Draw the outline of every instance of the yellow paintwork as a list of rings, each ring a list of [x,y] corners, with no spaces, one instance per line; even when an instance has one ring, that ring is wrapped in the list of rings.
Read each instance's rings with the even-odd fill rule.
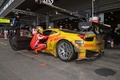
[[[56,57],[57,57],[56,50],[56,45],[58,42],[59,41],[63,39],[67,40],[67,41],[71,42],[71,43],[76,49],[78,53],[78,55],[77,59],[79,60],[87,58],[86,55],[86,50],[89,50],[95,52],[100,52],[100,50],[104,50],[104,41],[102,37],[104,36],[98,36],[96,39],[96,35],[94,33],[88,34],[86,34],[86,37],[94,37],[93,41],[85,41],[78,36],[78,34],[72,33],[66,33],[59,30],[61,29],[50,28],[52,29],[46,29],[49,30],[53,30],[57,32],[57,33],[50,35],[47,42],[45,43],[47,43],[47,47],[45,51],[46,52],[50,53]],[[83,40],[84,42],[84,44],[80,45],[75,43],[75,40]]]

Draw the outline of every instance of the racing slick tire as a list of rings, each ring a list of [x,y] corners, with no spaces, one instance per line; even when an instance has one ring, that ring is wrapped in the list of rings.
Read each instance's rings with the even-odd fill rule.
[[[75,57],[75,53],[73,45],[69,42],[65,40],[61,40],[63,41],[58,42],[56,50],[57,52],[58,57],[63,61],[67,62],[73,60]]]

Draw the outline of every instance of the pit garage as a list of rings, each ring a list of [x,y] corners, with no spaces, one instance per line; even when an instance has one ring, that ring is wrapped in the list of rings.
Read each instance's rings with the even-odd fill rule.
[[[12,0],[8,1],[4,1],[4,4],[2,6],[8,2],[9,3],[8,6],[11,6],[9,7],[5,6],[4,8],[7,10],[1,10],[2,14],[0,16],[3,17],[3,16],[11,19],[12,18],[13,18],[15,14],[17,14],[19,15],[21,20],[21,24],[22,26],[29,25],[31,28],[36,25],[40,25],[44,27],[44,29],[48,28],[49,27],[55,27],[59,28],[61,27],[74,30],[78,29],[78,22],[81,20],[75,16],[77,16],[79,15],[75,13],[83,14],[79,17],[83,17],[81,16],[84,15],[85,18],[91,15],[92,2],[89,0],[87,4],[86,1],[81,1],[86,5],[81,5],[81,9],[80,9],[78,4],[76,3],[80,3],[82,2],[78,0],[73,4],[76,4],[76,6],[74,6],[72,5],[72,1],[70,1],[69,0],[69,4],[65,4],[68,3],[68,2],[63,0],[54,0],[54,1],[53,5],[57,5],[54,7],[53,7],[49,5],[40,4],[39,0],[36,0],[36,3],[35,0],[30,1],[26,0],[19,1],[15,0],[16,1]],[[118,45],[120,40],[117,39],[113,37],[114,36],[113,33],[116,37],[116,33],[114,33],[114,31],[117,26],[119,23],[119,21],[116,17],[118,17],[119,17],[118,13],[120,12],[115,10],[117,9],[119,9],[119,0],[117,1],[103,1],[97,0],[99,1],[95,1],[94,4],[95,14],[104,13],[104,22],[102,22],[109,25],[113,28],[112,32],[113,34],[109,36],[111,36],[113,40],[114,38],[114,42],[115,46],[116,44]],[[12,5],[9,5],[11,4],[12,2]],[[112,2],[113,4],[113,5],[111,4]],[[64,5],[66,6],[61,6]],[[59,6],[61,7],[56,7]],[[112,18],[113,17],[114,17],[114,19]],[[113,8],[114,10],[112,10]],[[83,18],[82,20],[84,20]],[[110,7],[111,6],[113,7]],[[67,9],[69,10],[66,10]],[[71,14],[73,15],[70,15]],[[71,16],[68,16],[69,15]]]
[[[112,31],[108,34],[107,35],[109,39],[110,39],[110,38],[114,40],[114,45],[115,43],[114,47],[119,47],[120,43],[120,14],[119,16],[120,11],[112,11],[105,13],[105,22],[103,23],[108,24],[112,27]],[[117,28],[118,31],[116,31]]]
[[[58,58],[52,56],[46,53],[42,53],[38,54],[39,55],[34,54],[32,50],[22,50],[16,51],[11,48],[9,41],[4,39],[5,38],[0,38],[0,80],[99,80],[119,80],[120,78],[120,53],[120,49],[105,49],[105,54],[95,59],[79,60],[81,61],[75,60],[74,60],[70,62],[64,62],[62,61]],[[35,3],[34,0],[5,0],[8,1],[14,1],[13,5],[9,6],[9,9],[8,9],[2,13],[4,14],[0,15],[0,16],[4,16],[9,18],[13,18],[15,14],[19,14],[22,25],[22,26],[27,25],[31,26],[32,25],[36,25],[40,24],[40,25],[44,26],[44,28],[52,27],[57,26],[55,27],[65,28],[69,28],[71,27],[66,27],[66,25],[71,26],[72,24],[71,30],[75,32],[77,32],[73,30],[77,28],[78,27],[75,27],[79,21],[84,20],[83,18],[81,19],[76,18],[77,15],[73,13],[75,18],[73,18],[73,15],[69,16],[67,16],[68,14],[73,12],[67,10],[67,14],[65,9],[61,9],[60,12],[55,9],[52,8],[44,5],[40,5]],[[68,8],[68,0],[55,0],[55,3],[61,5],[61,7]],[[89,4],[90,0],[76,0],[76,3],[74,3],[70,2],[70,4],[75,4],[80,1],[82,1],[82,5],[78,4],[81,6],[87,9],[88,10],[89,8],[84,5],[83,4],[84,3]],[[107,11],[105,14],[105,23],[110,25],[112,26],[111,22],[106,19],[106,18],[109,13]],[[109,3],[115,2],[117,1],[109,0],[103,0],[105,1],[96,0],[101,3],[105,3],[107,6],[106,1],[109,1]],[[73,11],[75,11],[79,8],[76,4],[77,8],[73,8],[72,6]],[[110,15],[116,13],[114,12],[110,12]],[[93,36],[96,37],[96,40],[99,39],[98,36]],[[24,40],[27,38],[25,37],[23,38],[19,38]],[[87,38],[87,40],[90,40],[94,38]],[[66,49],[66,50],[70,51],[70,48]],[[82,39],[83,38],[85,36],[81,35]],[[86,45],[87,47],[92,46],[90,45]],[[17,42],[11,41],[15,44]],[[103,5],[99,5],[100,8],[100,6],[104,7]],[[84,25],[83,28],[87,28]],[[103,25],[102,28],[106,28]],[[76,43],[80,43],[78,40]],[[101,45],[101,43],[100,43],[96,45]],[[74,1],[75,2],[75,0],[71,0],[69,1]],[[63,15],[62,13],[66,14],[67,15]],[[64,45],[59,45],[61,46],[60,48]],[[12,10],[11,12],[8,10]],[[106,31],[109,29],[105,29]],[[66,6],[63,5],[66,4]],[[98,28],[97,28],[97,29],[101,30]],[[88,34],[90,36],[88,37],[92,36]],[[66,44],[65,41],[64,44]],[[73,6],[75,5],[70,5]],[[101,8],[104,9],[106,8]],[[50,16],[47,15],[49,14]],[[95,32],[98,33],[100,32]],[[56,40],[58,39],[57,37]],[[22,42],[24,41],[19,41]],[[91,43],[90,41],[88,42]],[[83,52],[85,51],[80,51]]]

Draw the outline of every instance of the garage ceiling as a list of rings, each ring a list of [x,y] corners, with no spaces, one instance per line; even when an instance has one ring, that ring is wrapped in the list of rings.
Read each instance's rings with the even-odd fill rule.
[[[1,7],[6,0],[0,0],[0,9]]]
[[[45,19],[44,16],[45,13],[50,13],[48,14],[53,15],[51,16],[52,18],[57,16],[53,14],[57,13],[54,11],[59,11],[53,8],[48,6],[35,3],[35,1],[33,0],[25,0],[24,2],[16,7],[14,8],[17,9],[28,11],[33,12],[40,14],[43,14],[43,17],[42,18],[40,17],[41,20]],[[70,0],[68,4],[68,1],[66,0],[54,0],[55,2],[54,1],[53,5],[58,6],[62,8],[68,9],[73,3],[71,3],[75,1],[74,0]],[[35,17],[21,14],[19,14],[22,19],[27,19],[32,20],[33,18],[33,20],[37,18]],[[15,15],[13,14],[15,13],[11,12],[9,13],[4,17],[11,18]],[[79,2],[84,1],[82,0],[77,0],[74,4],[78,3]],[[64,14],[62,17],[58,15],[57,14],[58,18],[56,19],[61,18],[65,17],[64,16]],[[73,9],[73,10],[77,11],[74,9]],[[6,1],[8,0],[4,0]]]

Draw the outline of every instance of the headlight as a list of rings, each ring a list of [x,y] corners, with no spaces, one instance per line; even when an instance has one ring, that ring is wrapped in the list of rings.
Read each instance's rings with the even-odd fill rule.
[[[75,40],[75,43],[78,44],[83,44],[85,42],[82,40]]]

